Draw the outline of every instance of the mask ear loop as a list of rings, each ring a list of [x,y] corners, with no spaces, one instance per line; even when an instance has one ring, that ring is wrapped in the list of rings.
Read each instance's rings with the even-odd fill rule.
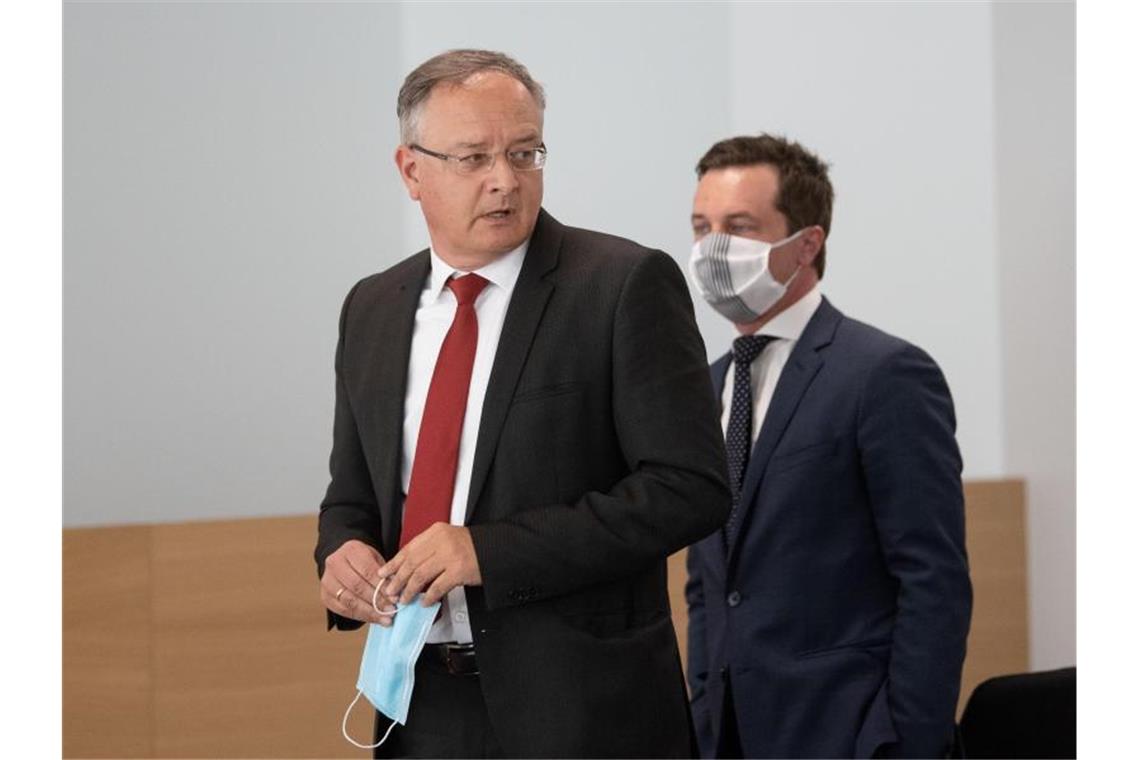
[[[382,745],[387,739],[397,722],[394,719],[391,724],[380,741],[375,744],[362,744],[353,739],[347,732],[347,724],[348,718],[353,708],[360,698],[363,692],[358,691],[356,696],[346,711],[342,723],[342,733],[345,739],[356,747],[363,749],[374,749]]]
[[[358,690],[356,696],[349,705],[342,720],[342,734],[346,740],[355,746],[362,749],[374,749],[379,747],[386,741],[397,722],[394,719],[391,724],[380,741],[375,744],[363,744],[356,741],[348,734],[347,727],[348,718],[352,710],[361,697],[362,692]],[[379,591],[382,584],[378,583],[375,588],[373,593],[371,602],[374,609],[377,613],[383,614],[377,605],[377,600]]]
[[[383,585],[383,580],[375,586],[371,601],[374,610],[379,614],[383,614],[381,610],[378,608],[377,603],[378,594],[382,585]]]
[[[770,250],[774,250],[787,244],[799,237],[802,233],[809,228],[804,227],[795,233],[784,239],[773,244]],[[787,289],[795,279],[804,267],[798,263],[796,269],[786,282],[782,283],[783,287]]]

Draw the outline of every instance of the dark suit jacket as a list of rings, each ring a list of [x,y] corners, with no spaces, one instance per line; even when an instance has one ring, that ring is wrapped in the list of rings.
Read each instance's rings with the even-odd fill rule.
[[[825,298],[794,348],[780,378],[747,467],[742,490],[743,524],[726,557],[719,531],[693,547],[689,555],[689,673],[695,720],[703,756],[713,755],[721,724],[725,671],[729,673],[743,749],[751,757],[871,757],[874,752],[907,757],[939,757],[951,739],[972,600],[965,548],[961,462],[954,435],[955,419],[949,390],[937,365],[922,350],[841,314]],[[726,355],[711,367],[718,394],[723,387],[730,359]]]
[[[671,257],[618,238],[563,226],[542,210],[508,308],[483,407],[467,515],[484,585],[466,590],[484,697],[497,737],[508,756],[687,756],[693,747],[689,714],[668,600],[665,557],[716,529],[725,520],[730,503],[722,438],[704,351],[683,276]],[[368,542],[389,558],[396,552],[401,522],[400,451],[407,369],[414,315],[431,260],[426,250],[357,284],[346,300],[340,325],[331,481],[320,511],[317,565],[349,538]],[[330,613],[330,626],[360,626]]]

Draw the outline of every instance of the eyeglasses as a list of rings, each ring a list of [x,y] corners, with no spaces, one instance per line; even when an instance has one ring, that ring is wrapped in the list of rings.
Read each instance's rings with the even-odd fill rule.
[[[459,175],[469,176],[488,171],[493,167],[499,154],[484,152],[476,152],[460,156],[441,153],[427,149],[413,142],[409,147],[414,150],[445,162]],[[541,170],[546,163],[547,149],[543,144],[532,148],[524,148],[504,151],[508,164],[513,170],[526,172]]]

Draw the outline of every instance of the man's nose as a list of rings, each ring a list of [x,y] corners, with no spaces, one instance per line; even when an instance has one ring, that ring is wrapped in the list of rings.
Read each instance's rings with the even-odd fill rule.
[[[488,191],[495,193],[508,193],[516,189],[519,184],[516,172],[510,165],[506,155],[501,154],[497,156],[493,166],[489,171],[485,181]]]

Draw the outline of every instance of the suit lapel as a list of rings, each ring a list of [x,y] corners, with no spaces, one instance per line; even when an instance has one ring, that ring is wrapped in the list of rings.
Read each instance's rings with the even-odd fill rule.
[[[408,366],[416,312],[425,281],[430,273],[430,256],[426,249],[408,260],[397,276],[389,298],[381,304],[374,315],[372,358],[371,366],[376,368],[375,388],[382,390],[377,394],[375,413],[380,435],[376,436],[377,482],[392,485],[382,494],[378,494],[385,556],[391,556],[397,548],[402,520],[400,463]]]
[[[752,508],[770,458],[791,420],[804,394],[824,363],[819,351],[830,343],[842,315],[824,298],[805,328],[780,376],[755,445],[749,459],[741,492],[740,509],[744,512],[740,516],[741,526],[729,551],[728,561],[732,561],[744,530],[744,522]]]
[[[521,373],[554,286],[544,277],[557,263],[562,237],[562,225],[541,209],[506,314],[484,400],[472,469],[472,475],[465,520],[470,523],[493,460],[499,437]]]

